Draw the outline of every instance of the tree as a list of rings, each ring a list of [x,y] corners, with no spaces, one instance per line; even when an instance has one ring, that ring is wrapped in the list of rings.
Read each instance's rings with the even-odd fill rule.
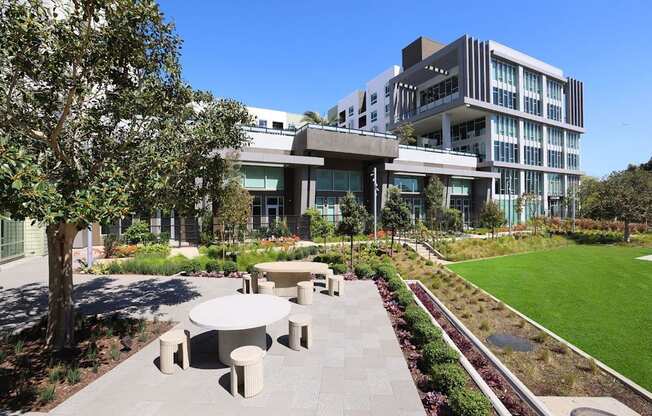
[[[521,223],[521,217],[524,210],[525,202],[525,200],[524,195],[518,195],[515,201],[515,208],[514,208],[517,215],[517,223]]]
[[[429,182],[424,191],[426,210],[426,218],[429,228],[433,229],[436,223],[440,223],[440,218],[442,214],[444,206],[444,186],[438,177],[434,176],[430,178]]]
[[[483,225],[487,227],[491,228],[492,234],[492,238],[495,238],[495,229],[505,224],[506,221],[503,212],[499,206],[498,203],[492,200],[490,200],[485,203],[480,215],[480,220]]]
[[[448,208],[443,211],[442,216],[442,222],[446,231],[449,232],[458,232],[463,230],[463,225],[462,214],[460,210],[453,208]]]
[[[222,193],[217,196],[216,201],[219,207],[217,219],[219,223],[223,224],[226,229],[230,230],[231,238],[235,239],[238,229],[247,225],[247,222],[251,215],[252,197],[247,190],[242,187],[238,181],[232,180],[227,183]]]
[[[394,186],[390,186],[388,190],[388,196],[381,213],[381,221],[383,228],[391,229],[391,237],[390,254],[393,255],[393,244],[396,231],[402,231],[410,227],[411,223],[411,214],[409,208],[401,196],[400,190]]]
[[[57,351],[74,345],[74,311],[72,297],[72,243],[78,231],[95,222],[106,223],[132,212],[141,212],[147,209],[171,207],[183,212],[193,212],[199,199],[209,191],[214,176],[219,180],[222,163],[219,149],[238,148],[246,142],[246,135],[239,126],[251,120],[244,106],[231,100],[215,101],[210,94],[196,91],[182,81],[179,60],[180,39],[154,2],[113,0],[103,2],[79,1],[61,3],[32,0],[6,0],[0,8],[0,146],[0,206],[14,218],[23,219],[27,217],[45,224],[48,242],[49,274],[47,345]],[[197,187],[197,177],[206,178],[202,185]]]
[[[626,242],[630,242],[630,235],[629,224],[632,222],[642,222],[649,221],[652,216],[652,172],[638,168],[614,172],[608,176],[604,183],[605,190],[604,194],[606,212],[624,222],[624,238]]]
[[[311,209],[306,210],[305,215],[309,217],[310,223],[310,232],[312,240],[317,240],[318,238],[322,238],[325,244],[327,237],[333,233],[334,228],[332,223],[327,220],[314,208],[309,208]]]
[[[403,145],[415,145],[416,141],[415,131],[413,127],[410,123],[405,123],[396,129],[394,132],[399,138],[399,143]]]
[[[350,239],[350,246],[351,262],[350,267],[353,271],[353,246],[354,236],[362,233],[369,215],[365,207],[357,201],[354,195],[349,191],[340,202],[341,219],[337,226],[337,233],[340,235],[347,235]]]
[[[609,215],[606,210],[605,202],[606,200],[606,189],[604,185],[604,182],[596,178],[588,176],[584,176],[581,180],[580,185],[577,192],[577,196],[579,208],[579,216],[584,218],[601,219],[607,218]]]
[[[305,111],[303,114],[302,120],[301,121],[306,123],[322,125],[326,125],[328,124],[328,120],[320,115],[318,112],[312,111]]]

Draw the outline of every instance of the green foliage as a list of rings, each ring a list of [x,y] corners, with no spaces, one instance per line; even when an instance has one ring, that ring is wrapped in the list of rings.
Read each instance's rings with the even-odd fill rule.
[[[459,358],[459,354],[444,341],[443,338],[438,338],[427,343],[422,349],[422,357],[420,363],[421,368],[425,371],[429,371],[434,365],[448,363],[456,363]]]
[[[80,371],[78,367],[72,367],[67,370],[66,375],[66,381],[71,385],[77,384],[80,380],[81,379],[81,375]]]
[[[48,374],[48,379],[51,384],[56,384],[63,376],[65,372],[63,367],[60,365],[56,365],[49,369]]]
[[[375,267],[375,275],[386,280],[392,279],[397,277],[397,273],[396,269],[392,264],[386,263],[382,263]]]
[[[439,244],[438,248],[448,261],[458,261],[498,256],[525,252],[545,250],[570,245],[574,242],[561,236],[546,237],[537,235],[520,237],[514,236],[506,236],[493,239],[478,239],[470,238],[447,242],[446,244]]]
[[[425,188],[424,193],[426,208],[426,220],[430,229],[434,228],[435,224],[438,223],[442,215],[444,208],[444,192],[445,188],[443,184],[436,175],[429,179],[428,185]]]
[[[433,365],[430,369],[430,375],[433,385],[446,394],[450,394],[456,390],[464,388],[467,380],[467,376],[464,370],[456,363],[444,363]]]
[[[464,388],[460,388],[452,391],[448,396],[448,402],[454,415],[461,416],[488,416],[492,414],[492,407],[491,403],[484,395],[479,392]]]
[[[189,259],[182,255],[177,255],[172,257],[166,258],[158,256],[147,256],[143,255],[124,261],[120,263],[116,262],[112,263],[109,273],[114,274],[132,274],[155,275],[169,276],[175,274],[185,271],[193,271],[196,265]]]
[[[216,259],[211,258],[206,261],[206,271],[209,272],[217,272],[222,271],[222,265],[220,261]]]
[[[144,221],[138,221],[130,225],[127,229],[122,235],[123,240],[128,244],[144,244],[152,242],[156,240],[155,236],[150,232],[150,227],[148,223]]]
[[[167,244],[146,244],[138,247],[136,251],[136,255],[157,256],[162,257],[168,257],[171,251],[171,247]]]
[[[374,273],[373,269],[369,265],[365,263],[360,263],[362,264],[357,264],[354,269],[354,271],[356,275],[359,279],[368,279],[372,277]]]
[[[495,238],[495,229],[503,225],[506,221],[503,212],[497,202],[493,200],[485,201],[485,204],[481,211],[480,216],[480,221],[482,225],[487,227],[492,230],[492,234]]]
[[[342,263],[344,262],[344,258],[341,254],[337,253],[325,253],[315,257],[314,261],[322,263],[326,263],[330,264],[335,263]]]
[[[433,322],[427,321],[418,322],[412,326],[412,333],[414,342],[418,345],[424,345],[433,339],[437,339],[441,337],[441,330],[434,326]]]
[[[414,298],[412,292],[406,286],[402,286],[401,288],[397,290],[394,294],[400,306],[404,308],[414,304]]]
[[[119,349],[117,344],[112,344],[110,348],[110,357],[111,357],[113,361],[115,361],[119,360],[121,353]]]
[[[56,396],[56,386],[53,384],[48,384],[39,391],[39,402],[44,403],[48,403],[52,401]]]
[[[330,267],[336,275],[337,274],[342,274],[346,272],[347,271],[347,267],[345,264],[341,263],[335,263],[330,266]]]
[[[390,186],[389,188],[387,200],[381,212],[381,223],[383,228],[392,230],[392,235],[391,247],[393,251],[393,245],[394,237],[397,231],[403,231],[409,228],[411,224],[411,214],[409,208],[401,196],[400,191],[396,186]]]
[[[104,257],[107,258],[113,257],[120,240],[118,236],[114,234],[109,234],[104,236],[103,240],[104,252]]]
[[[232,261],[228,260],[223,263],[223,267],[225,275],[228,275],[237,271],[238,268],[236,263]]]
[[[403,145],[412,145],[416,144],[416,137],[414,127],[409,123],[405,123],[392,132],[397,135],[399,139],[399,143]]]
[[[587,230],[583,231],[579,230],[574,232],[568,232],[564,234],[567,237],[580,244],[613,244],[625,241],[624,240],[623,234],[615,231],[593,231]]]
[[[14,345],[14,353],[15,355],[19,355],[23,352],[24,346],[24,341],[20,339],[16,341],[16,342]]]
[[[246,189],[243,188],[238,180],[230,180],[214,198],[218,214],[216,220],[218,224],[222,224],[233,234],[238,227],[245,226],[251,215],[252,202],[253,198]]]
[[[305,215],[309,217],[310,225],[310,234],[313,241],[315,241],[319,238],[324,240],[334,233],[334,225],[325,218],[314,208],[309,208],[311,209],[306,210]]]
[[[416,304],[406,306],[405,312],[403,318],[410,327],[414,326],[418,323],[431,322],[429,314]]]

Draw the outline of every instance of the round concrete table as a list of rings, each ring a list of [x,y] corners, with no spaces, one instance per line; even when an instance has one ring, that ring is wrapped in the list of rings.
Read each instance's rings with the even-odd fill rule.
[[[289,315],[291,308],[290,301],[274,296],[261,294],[245,295],[238,295],[221,297],[202,303],[191,310],[189,314],[190,321],[197,326],[218,330],[218,348],[220,361],[226,365],[231,365],[230,355],[233,350],[242,346],[251,345],[260,347],[263,351],[267,351],[266,326],[280,320]]]
[[[311,280],[311,274],[324,274],[328,272],[328,264],[316,262],[288,261],[290,262],[275,262],[259,263],[254,266],[254,270],[260,273],[265,273],[268,281],[275,281],[275,294],[278,296],[291,297],[297,297],[297,286],[298,282]]]

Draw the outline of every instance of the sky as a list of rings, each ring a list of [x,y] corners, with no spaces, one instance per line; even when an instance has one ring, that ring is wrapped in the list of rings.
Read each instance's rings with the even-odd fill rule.
[[[582,138],[581,169],[589,175],[602,176],[633,163],[640,163],[652,158],[652,1],[517,1],[513,2],[469,1],[450,2],[413,0],[409,1],[258,1],[160,0],[162,10],[184,41],[182,51],[183,76],[194,88],[212,91],[217,96],[234,98],[248,105],[300,113],[310,109],[324,113],[341,98],[356,89],[364,87],[365,82],[393,64],[401,65],[401,49],[419,36],[425,36],[447,44],[465,34],[484,40],[494,40],[562,69],[565,75],[584,81],[586,134]]]

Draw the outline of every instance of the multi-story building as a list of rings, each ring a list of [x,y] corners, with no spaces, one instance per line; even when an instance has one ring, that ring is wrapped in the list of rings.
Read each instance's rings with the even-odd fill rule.
[[[250,114],[254,118],[253,123],[255,127],[280,130],[295,130],[305,123],[302,122],[303,114],[291,113],[281,111],[261,108],[249,106],[246,106]]]
[[[466,35],[446,45],[421,37],[403,49],[403,72],[389,81],[392,91],[391,116],[389,126],[390,131],[405,123],[411,123],[418,137],[418,147],[456,151],[475,154],[478,161],[477,169],[499,174],[492,187],[492,197],[498,201],[511,223],[519,222],[536,213],[563,216],[580,177],[580,140],[584,132],[583,113],[583,84],[579,81],[565,76],[562,70],[491,40],[480,41]],[[527,194],[528,201],[519,219],[516,210],[516,199]]]
[[[328,120],[336,120],[337,126],[346,128],[367,130],[384,132],[388,130],[389,125],[391,101],[391,90],[388,81],[400,73],[400,67],[394,64],[366,83],[365,89],[355,91],[338,101],[337,105],[328,110]]]

